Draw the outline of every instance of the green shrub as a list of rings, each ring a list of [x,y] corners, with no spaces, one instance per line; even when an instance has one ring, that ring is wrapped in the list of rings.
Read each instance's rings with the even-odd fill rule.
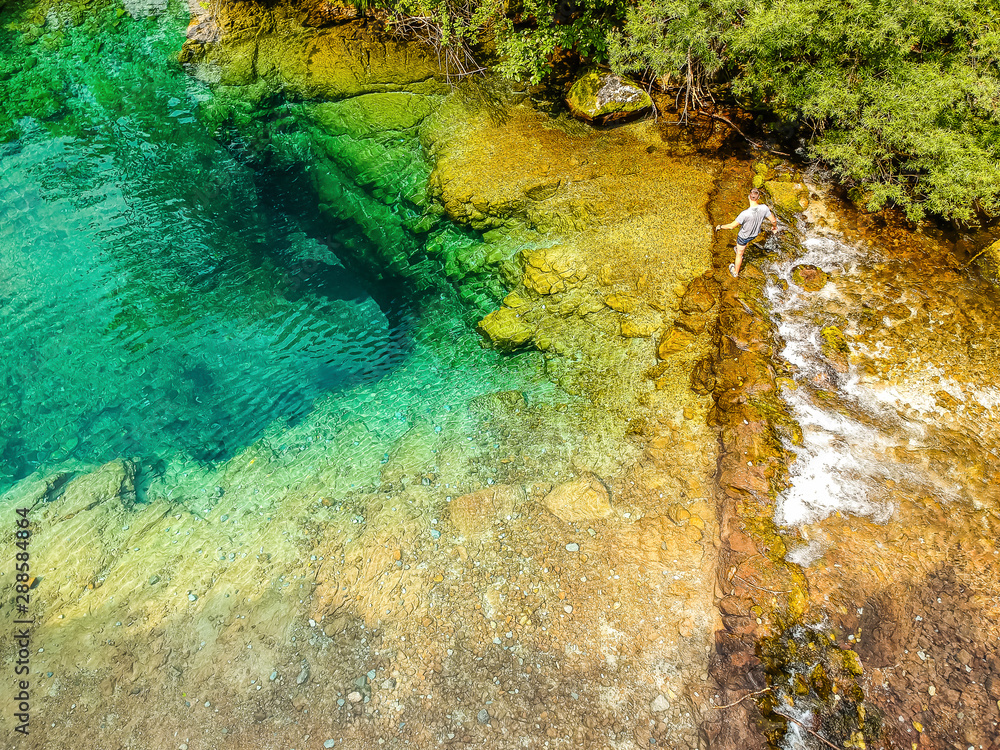
[[[694,97],[705,96],[708,81],[728,81],[739,103],[748,109],[769,111],[779,119],[806,128],[811,155],[825,161],[844,179],[862,189],[872,210],[894,202],[916,220],[928,212],[956,220],[974,220],[976,207],[993,214],[1000,210],[1000,24],[999,0],[668,0],[641,0],[629,9],[623,31],[611,33],[610,59],[617,70],[672,77]]]

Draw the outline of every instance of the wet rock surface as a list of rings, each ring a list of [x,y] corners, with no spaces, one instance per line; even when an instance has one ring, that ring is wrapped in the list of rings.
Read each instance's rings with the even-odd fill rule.
[[[804,263],[820,266],[829,278],[820,295],[774,283],[769,294],[778,304],[790,378],[781,378],[782,393],[804,432],[789,479],[811,489],[779,496],[787,558],[799,561],[809,585],[809,619],[821,620],[840,649],[856,652],[860,669],[857,685],[865,697],[864,742],[871,748],[928,747],[991,747],[996,740],[997,707],[986,688],[997,638],[996,575],[998,498],[990,483],[989,455],[999,443],[993,390],[997,371],[989,362],[996,334],[985,310],[997,304],[989,288],[973,276],[959,273],[949,246],[938,237],[911,233],[883,217],[863,217],[825,196],[825,227],[807,233],[805,247],[769,264],[771,272],[785,279]],[[847,747],[856,743],[833,714],[808,728]]]
[[[567,95],[566,102],[574,116],[587,121],[606,123],[618,121],[639,115],[651,109],[653,103],[648,93],[635,82],[612,73],[604,73],[593,71],[583,76],[573,83]]]
[[[337,99],[375,92],[445,93],[447,88],[432,49],[394,36],[379,27],[359,20],[354,8],[327,3],[314,4],[308,11],[292,1],[265,5],[253,3],[218,3],[207,6],[192,5],[192,18],[180,59],[203,81],[224,86],[258,84],[258,96],[264,91],[282,91],[299,98]]]

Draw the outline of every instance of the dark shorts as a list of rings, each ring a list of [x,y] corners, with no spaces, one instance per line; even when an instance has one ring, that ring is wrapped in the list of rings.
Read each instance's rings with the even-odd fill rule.
[[[738,245],[745,247],[759,236],[759,232],[758,234],[748,238],[743,236],[742,234],[738,235],[737,239],[736,241]]]

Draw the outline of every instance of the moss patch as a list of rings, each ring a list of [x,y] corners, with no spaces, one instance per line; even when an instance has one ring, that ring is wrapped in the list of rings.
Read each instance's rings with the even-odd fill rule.
[[[648,93],[633,81],[613,74],[591,71],[576,81],[572,86],[567,96],[567,103],[574,115],[588,121],[607,122],[632,117],[652,107],[652,101]]]

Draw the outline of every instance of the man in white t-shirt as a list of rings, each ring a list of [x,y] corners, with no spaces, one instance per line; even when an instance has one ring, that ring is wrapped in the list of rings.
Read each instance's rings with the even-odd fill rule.
[[[715,230],[740,228],[737,238],[735,262],[728,267],[733,277],[738,277],[746,247],[751,242],[759,235],[765,218],[770,220],[773,232],[777,230],[777,218],[771,209],[766,205],[758,202],[760,195],[759,189],[755,188],[749,192],[749,207],[745,210],[730,224],[716,225]]]

